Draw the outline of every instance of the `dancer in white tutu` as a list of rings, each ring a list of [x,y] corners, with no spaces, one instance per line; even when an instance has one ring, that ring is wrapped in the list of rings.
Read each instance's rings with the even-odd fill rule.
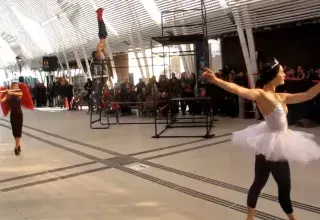
[[[214,73],[209,69],[205,69],[204,77],[221,88],[247,99],[255,101],[264,117],[265,121],[242,130],[233,133],[232,141],[234,145],[240,146],[253,149],[256,153],[255,170],[255,176],[254,181],[249,191],[247,200],[248,210],[247,220],[253,220],[256,205],[260,192],[265,185],[270,174],[272,174],[278,186],[279,203],[284,211],[288,216],[290,220],[297,220],[294,215],[290,197],[291,183],[289,163],[291,161],[307,163],[320,157],[320,148],[313,139],[313,134],[289,130],[286,116],[288,111],[287,104],[292,104],[304,102],[312,99],[320,93],[320,83],[311,88],[306,92],[294,94],[282,93],[276,93],[276,86],[284,84],[285,75],[282,67],[276,60],[263,64],[260,74],[260,78],[262,86],[261,89],[249,89],[241,87],[235,84],[224,81],[216,77]]]

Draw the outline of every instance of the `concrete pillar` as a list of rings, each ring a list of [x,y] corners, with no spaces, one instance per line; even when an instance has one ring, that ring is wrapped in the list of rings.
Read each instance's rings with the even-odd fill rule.
[[[252,67],[252,71],[254,71],[251,73],[257,73],[258,71],[257,62],[255,46],[254,39],[253,35],[252,28],[246,28],[246,31],[248,42],[249,51],[250,55],[250,59]]]
[[[118,79],[121,83],[122,82],[126,81],[124,80],[129,78],[129,65],[128,54],[126,53],[122,53],[124,54],[118,54],[120,55],[113,56],[113,61],[115,65],[116,72]]]
[[[60,58],[57,52],[57,56],[60,67],[61,71],[65,71],[64,70],[61,59]]]
[[[181,56],[182,61],[185,71],[186,72],[190,72],[189,66],[187,64],[186,56]],[[183,52],[182,46],[180,45],[178,45],[178,49],[179,49],[181,55],[183,55],[182,50]]]
[[[142,51],[142,53],[145,65],[146,76],[147,82],[150,78],[150,74],[148,61],[147,56],[145,50],[145,48],[143,48]]]
[[[248,48],[245,37],[243,29],[239,26],[237,26],[237,30],[239,37],[240,42],[242,50],[246,65],[247,69],[247,73],[249,77],[250,85],[252,88],[255,85],[252,73],[253,73],[252,67],[250,59],[250,54],[249,56]]]
[[[87,71],[86,78],[86,79],[88,78],[92,78],[92,76],[90,66],[86,52],[84,46],[82,45],[81,47],[83,54],[86,66]]]
[[[246,28],[246,32],[248,44],[249,49],[250,59],[252,67],[252,73],[257,73],[258,71],[257,61],[255,45],[254,38],[252,30],[252,23],[247,5],[244,5],[241,9],[243,15]]]
[[[117,74],[116,64],[114,62],[114,57],[111,50],[111,47],[110,47],[108,39],[106,39],[106,43],[105,48],[106,53],[107,53],[105,57],[106,61],[109,57],[111,61],[110,64],[110,65],[112,69],[109,71],[112,71],[113,74]]]
[[[65,50],[61,51],[63,52],[63,55],[66,63],[67,71],[69,75],[69,83],[72,84],[72,79],[71,72],[67,57]]]
[[[187,65],[189,66],[189,70],[190,72],[188,73],[197,73],[197,71],[195,65],[195,56],[184,56],[186,57]],[[190,44],[186,45],[186,51],[189,51],[187,52],[186,53],[186,54],[190,54],[189,50],[190,51],[195,51],[195,49],[192,50],[190,45],[188,45]]]
[[[180,67],[180,56],[173,56],[171,59],[171,66],[172,72],[175,72],[176,73],[176,77],[179,77],[181,72]]]
[[[249,76],[250,87],[253,88],[255,87],[255,82],[252,73],[253,73],[252,64],[250,58],[248,47],[244,32],[241,24],[239,12],[237,8],[233,9],[235,10],[232,10],[234,17],[236,25],[236,27],[240,42],[247,70],[248,78]]]
[[[133,51],[138,65],[139,67],[140,72],[142,80],[143,79],[146,83],[146,78],[144,74],[144,68],[141,63],[141,61],[138,55],[138,52],[135,48],[134,51]]]
[[[75,50],[74,53],[78,68],[80,69],[85,76],[85,80],[86,79],[86,75],[83,67],[79,56],[78,51]]]

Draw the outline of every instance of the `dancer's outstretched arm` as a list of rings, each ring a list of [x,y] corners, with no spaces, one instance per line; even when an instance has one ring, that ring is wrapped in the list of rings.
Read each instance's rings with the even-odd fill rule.
[[[24,94],[20,91],[18,92],[14,92],[8,91],[8,95],[19,96],[20,97]]]
[[[262,93],[261,89],[250,89],[239,86],[238,85],[233,83],[227,82],[216,77],[214,72],[208,68],[205,68],[205,72],[203,74],[204,78],[205,78],[223,89],[231,93],[236,94],[242,97],[247,99],[256,101],[260,96],[261,98],[261,93]]]
[[[295,104],[307,101],[312,99],[316,97],[320,92],[320,83],[316,83],[318,84],[312,87],[308,90],[305,92],[293,94],[285,93],[280,93],[281,97],[282,95],[283,100],[285,100],[287,104]]]
[[[2,103],[6,101],[7,99],[7,95],[5,95],[1,100],[0,98],[0,103]]]

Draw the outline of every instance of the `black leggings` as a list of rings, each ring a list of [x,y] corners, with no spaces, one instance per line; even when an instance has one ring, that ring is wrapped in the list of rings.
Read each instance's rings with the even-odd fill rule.
[[[255,178],[253,183],[249,191],[247,201],[247,205],[251,208],[255,208],[256,206],[259,195],[262,189],[265,185],[268,179],[271,172],[278,186],[278,196],[279,202],[283,210],[287,214],[292,214],[293,212],[292,204],[290,199],[291,183],[289,163],[287,161],[275,162],[267,161],[263,155],[257,155],[255,163]]]
[[[10,121],[12,129],[13,136],[16,138],[21,138],[22,134],[23,117],[23,113],[22,112],[20,113],[13,113],[15,114],[11,113],[10,116]]]
[[[100,39],[106,39],[106,38],[108,35],[105,24],[103,20],[99,20],[101,21],[98,21],[99,32],[98,34]]]

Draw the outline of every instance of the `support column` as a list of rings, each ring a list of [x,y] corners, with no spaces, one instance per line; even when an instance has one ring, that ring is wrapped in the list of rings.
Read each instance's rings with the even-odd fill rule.
[[[256,55],[255,45],[254,40],[252,29],[253,28],[246,28],[246,33],[248,41],[249,51],[250,55],[250,59],[252,67],[253,74],[257,73],[258,71]]]
[[[176,77],[179,77],[181,72],[180,65],[180,56],[172,56],[171,59],[171,72],[175,72],[176,73]]]
[[[142,50],[142,53],[145,65],[146,75],[146,79],[149,80],[150,78],[150,74],[148,62],[147,56],[144,47]]]
[[[66,63],[67,71],[69,75],[69,83],[72,83],[72,80],[70,68],[68,61],[67,56],[65,52],[65,50],[61,51],[63,52],[63,55]]]
[[[59,56],[57,52],[57,56],[58,60],[61,70],[60,72],[62,73],[60,74],[61,73],[57,74],[57,77],[63,77],[64,75],[65,70],[64,69],[63,65],[63,61]]]
[[[185,71],[190,74],[190,73],[194,73],[197,74],[197,73],[194,56],[182,56],[183,64],[185,68]],[[186,24],[185,19],[185,14],[184,12],[180,12],[182,13],[175,14],[174,25],[184,25]],[[181,29],[177,28],[174,28],[174,33],[175,31],[178,36],[181,32],[184,36],[187,32],[187,30],[185,27],[181,27]],[[191,51],[191,46],[192,45],[188,44],[186,46],[186,51]],[[181,1],[179,0],[177,2],[177,3],[181,9],[182,6]],[[180,53],[185,50],[182,49],[182,46],[179,46],[178,48],[180,52]],[[177,19],[180,22],[178,23],[177,24]],[[191,52],[186,52],[187,54]],[[195,51],[195,47],[193,50]]]
[[[106,50],[108,53],[108,57],[105,57],[106,59],[110,58],[111,64],[111,69],[112,67],[111,72],[112,70],[113,74],[117,74],[117,71],[116,66],[114,61],[114,57],[111,51],[111,50],[108,40],[106,40],[106,49],[108,50]]]
[[[41,83],[45,84],[44,83],[44,80],[42,75],[42,71],[39,71],[40,79],[41,79]]]
[[[78,68],[81,69],[85,77],[85,81],[87,78],[87,76],[86,75],[83,67],[79,56],[78,51],[75,50],[74,53]]]
[[[88,78],[92,79],[92,76],[90,66],[86,52],[84,46],[82,45],[81,47],[83,54],[87,70],[86,79]]]
[[[234,9],[233,12],[236,25],[236,27],[240,42],[245,62],[247,69],[247,73],[249,78],[250,86],[251,88],[255,88],[255,82],[252,74],[253,72],[252,66],[249,53],[247,44],[244,32],[241,25],[240,16],[238,12],[238,9]]]
[[[243,54],[247,69],[247,72],[249,80],[249,87],[251,88],[255,88],[255,80],[253,76],[254,71],[253,70],[252,64],[249,52],[247,43],[243,29],[241,24],[241,20],[240,15],[238,10],[240,9],[236,8],[232,10],[234,17],[236,25],[237,31],[239,38]],[[239,108],[240,117],[244,117],[245,116],[240,114],[245,112],[245,105],[244,101],[243,103],[241,102],[245,100],[242,98],[240,98],[239,101]],[[254,110],[256,106],[255,102],[252,102],[252,107]],[[253,37],[252,35],[251,42],[252,43],[254,44]]]
[[[187,56],[181,56],[182,61],[185,71],[185,72],[189,73],[190,71],[190,70],[187,64],[186,57]],[[182,53],[183,50],[181,45],[178,45],[179,52],[183,55],[183,51]]]
[[[252,67],[252,73],[257,73],[258,71],[257,60],[256,56],[256,52],[254,38],[252,30],[252,23],[250,17],[250,16],[247,5],[243,5],[245,6],[241,7],[242,13],[243,14],[246,27],[246,32],[248,44],[250,56],[250,59]]]
[[[130,36],[131,44],[132,44],[134,48],[134,52],[138,63],[142,78],[146,82],[149,80],[150,76],[149,68],[148,63],[146,56],[145,48],[143,46],[141,49],[142,54],[144,62],[144,67],[141,66],[141,62],[138,57],[136,53],[137,53],[135,47],[136,47],[133,36],[133,33],[136,33],[140,45],[142,46],[144,43],[142,39],[141,28],[141,27],[136,11],[134,4],[133,5],[131,1],[128,1],[128,8],[131,12],[132,16],[133,17],[135,22],[137,25],[138,26],[134,29],[134,23],[132,26],[130,30]],[[144,73],[143,69],[145,69],[146,76]],[[132,30],[136,30],[135,32]]]
[[[189,73],[193,73],[197,74],[196,67],[195,68],[195,63],[194,56],[186,56],[187,65],[189,66]],[[195,49],[192,50],[190,45],[188,45],[190,44],[186,45],[186,51],[195,51]],[[187,54],[189,53],[191,52],[187,52]]]
[[[10,84],[9,75],[7,69],[8,68],[4,68],[5,75],[6,77],[6,81],[5,82],[9,85]]]
[[[141,75],[141,76],[144,82],[145,81],[146,83],[146,77],[145,77],[143,69],[144,69],[141,64],[140,57],[139,59],[138,53],[136,49],[133,50],[135,51],[133,51],[138,64]]]
[[[209,41],[208,44],[208,51],[209,49],[208,53],[209,59],[208,67],[213,70],[214,70],[213,65],[213,58],[212,49],[212,45]]]
[[[252,66],[250,61],[250,57],[247,44],[246,41],[243,29],[239,26],[237,26],[237,31],[238,33],[241,46],[241,47],[245,61],[247,69],[247,73],[251,75],[252,71]]]
[[[116,72],[118,79],[121,83],[122,82],[126,81],[124,80],[129,78],[129,65],[128,54],[126,53],[124,54],[120,54],[113,57],[115,66]]]

